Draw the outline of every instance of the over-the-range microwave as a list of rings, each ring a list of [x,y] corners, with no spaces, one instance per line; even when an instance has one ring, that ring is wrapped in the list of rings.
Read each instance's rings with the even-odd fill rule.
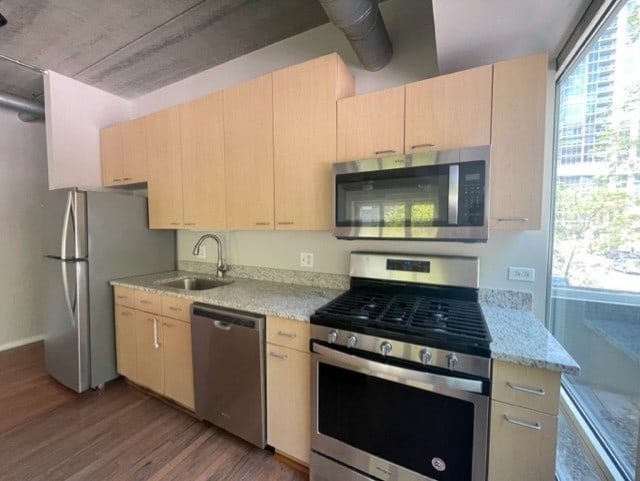
[[[333,164],[334,192],[334,236],[344,239],[387,239],[486,242],[488,235],[488,205],[489,145],[466,148],[425,152],[366,159]]]

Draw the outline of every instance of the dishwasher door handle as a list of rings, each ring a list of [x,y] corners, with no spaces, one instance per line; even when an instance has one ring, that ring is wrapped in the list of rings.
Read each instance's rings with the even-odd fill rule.
[[[215,320],[214,322],[214,326],[219,329],[227,331],[231,330],[231,325],[230,323],[218,320]]]

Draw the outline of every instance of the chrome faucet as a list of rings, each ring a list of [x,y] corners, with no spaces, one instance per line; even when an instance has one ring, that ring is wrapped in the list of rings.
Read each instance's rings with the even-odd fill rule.
[[[217,244],[217,266],[216,273],[217,277],[223,277],[225,272],[227,271],[227,267],[223,258],[222,253],[222,241],[217,235],[213,234],[206,234],[201,236],[198,240],[195,245],[192,254],[195,256],[199,256],[200,248],[203,242],[208,238],[214,239]]]

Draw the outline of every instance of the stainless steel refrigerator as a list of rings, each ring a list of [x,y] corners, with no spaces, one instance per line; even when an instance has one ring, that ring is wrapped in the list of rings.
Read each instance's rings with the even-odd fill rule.
[[[47,191],[44,201],[43,277],[37,297],[41,300],[41,314],[44,326],[45,361],[48,372],[61,383],[78,392],[97,387],[116,377],[113,295],[109,280],[116,278],[175,269],[175,231],[154,231],[148,229],[146,198],[125,193],[87,192],[72,189]]]

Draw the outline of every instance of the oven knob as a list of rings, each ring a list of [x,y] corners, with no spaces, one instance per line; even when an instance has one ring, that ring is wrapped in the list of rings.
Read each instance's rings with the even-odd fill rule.
[[[329,332],[328,337],[328,342],[331,344],[335,343],[337,339],[338,333],[336,330],[333,330]]]
[[[386,341],[385,341],[381,343],[380,348],[380,352],[381,352],[383,356],[387,356],[392,350],[392,346],[390,342]]]
[[[446,356],[448,368],[450,370],[455,370],[457,367],[458,363],[458,359],[455,353],[451,353]]]
[[[421,349],[419,352],[419,358],[422,363],[422,364],[427,365],[431,359],[433,357],[432,356],[431,352],[427,349]]]
[[[348,336],[347,341],[347,346],[348,348],[352,348],[356,346],[358,341],[357,337],[353,334],[352,334]]]

